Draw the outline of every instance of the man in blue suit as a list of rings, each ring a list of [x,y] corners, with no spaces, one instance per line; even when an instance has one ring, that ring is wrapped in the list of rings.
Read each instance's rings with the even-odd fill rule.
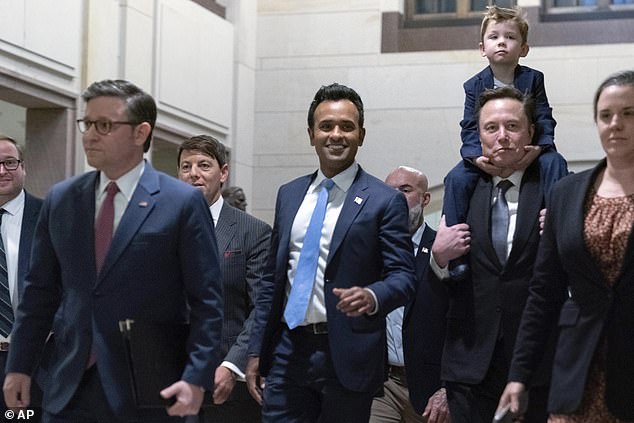
[[[24,279],[29,266],[31,246],[35,226],[42,204],[42,200],[31,195],[24,190],[24,186],[26,174],[22,150],[13,139],[5,135],[0,135],[0,207],[2,215],[0,228],[7,266],[8,285],[12,309],[16,308],[24,288]],[[10,344],[10,335],[6,337],[0,335],[0,373],[3,383],[5,374],[4,370]],[[31,396],[35,397],[30,408],[38,407],[41,400],[41,392],[35,383],[31,391]],[[0,412],[4,413],[7,409],[3,398],[0,402]],[[30,419],[34,421],[40,418],[39,411]]]
[[[187,344],[188,360],[180,379],[159,393],[166,398],[172,397],[176,400],[167,410],[167,415],[178,416],[197,414],[205,389],[212,390],[214,372],[218,363],[222,320],[222,288],[214,230],[204,198],[199,190],[155,170],[143,158],[143,153],[148,150],[156,118],[156,106],[153,98],[128,81],[107,80],[93,83],[82,95],[86,103],[85,115],[78,122],[88,163],[98,170],[66,180],[52,187],[44,203],[33,241],[33,258],[18,311],[8,359],[4,391],[8,407],[28,407],[32,371],[39,361],[46,338],[54,331],[54,344],[50,349],[43,402],[45,422],[86,422],[157,421],[170,420],[163,409],[139,411],[134,405],[123,341],[117,322],[124,319],[167,324],[189,321],[190,332]]]
[[[350,88],[336,83],[318,90],[308,112],[308,135],[319,159],[319,170],[282,186],[278,192],[270,252],[260,291],[256,301],[256,313],[251,335],[246,376],[250,393],[263,403],[263,422],[368,422],[373,395],[382,385],[385,373],[385,316],[395,308],[405,304],[413,292],[415,281],[414,260],[408,228],[408,207],[403,195],[362,170],[354,158],[364,139],[363,104],[358,94]],[[304,263],[310,251],[303,244],[315,244],[312,274],[305,279]],[[323,205],[325,212],[314,232],[315,216]],[[304,294],[306,303],[299,314],[297,305]],[[266,377],[265,390],[261,392],[260,374]],[[298,288],[307,288],[303,294]]]

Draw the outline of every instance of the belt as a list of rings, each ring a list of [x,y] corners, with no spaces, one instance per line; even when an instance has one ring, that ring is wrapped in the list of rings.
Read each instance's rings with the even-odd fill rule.
[[[0,342],[0,352],[7,352],[9,351],[9,347],[10,343],[8,342]]]
[[[404,386],[407,386],[406,372],[404,366],[399,366],[389,365],[388,368],[388,375],[398,383]]]
[[[295,330],[300,330],[304,332],[316,335],[323,335],[328,333],[328,329],[327,322],[322,322],[318,323],[315,323],[302,326],[298,326]]]

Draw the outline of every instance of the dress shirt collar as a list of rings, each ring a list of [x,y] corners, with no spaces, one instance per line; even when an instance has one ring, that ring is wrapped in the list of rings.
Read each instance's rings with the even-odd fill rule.
[[[423,234],[426,227],[426,223],[424,222],[423,222],[412,236],[412,242],[414,246],[414,255],[416,255],[419,249]]]
[[[355,161],[351,166],[336,175],[331,178],[337,187],[345,193],[350,187],[354,181],[359,168],[359,164]],[[326,178],[321,169],[317,171],[317,175],[311,186],[313,190],[320,185],[322,181]]]
[[[222,195],[220,195],[218,199],[209,207],[212,217],[214,224],[216,227],[224,202]]]
[[[115,181],[119,189],[119,191],[125,198],[127,203],[129,202],[144,171],[145,165],[145,160],[142,160],[133,168]],[[97,199],[101,195],[105,195],[105,191],[106,187],[110,181],[103,172],[100,172],[99,182],[97,192]]]
[[[23,188],[18,195],[14,198],[6,202],[4,205],[0,206],[2,208],[9,214],[13,216],[17,214],[23,209],[25,200],[25,193]]]
[[[513,183],[513,186],[518,189],[519,189],[525,171],[523,170],[517,170],[508,177],[507,178],[503,178],[498,176],[494,176],[492,181],[494,186],[497,186],[498,183],[503,180],[506,179]]]

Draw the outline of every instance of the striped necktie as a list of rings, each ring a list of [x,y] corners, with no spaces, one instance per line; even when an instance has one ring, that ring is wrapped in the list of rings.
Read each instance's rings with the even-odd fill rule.
[[[14,314],[10,295],[7,266],[6,253],[4,243],[0,233],[0,335],[6,338],[11,332],[14,319]],[[4,214],[6,213],[6,209],[0,209],[0,229],[1,227]]]

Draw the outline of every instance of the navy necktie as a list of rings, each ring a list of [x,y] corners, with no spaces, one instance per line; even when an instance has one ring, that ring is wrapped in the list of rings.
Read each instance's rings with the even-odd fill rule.
[[[293,329],[298,326],[304,321],[312,291],[316,275],[320,247],[321,235],[328,199],[329,190],[334,186],[334,182],[329,179],[325,179],[320,185],[320,189],[317,202],[304,238],[292,287],[284,313],[284,317],[289,328]]]
[[[14,314],[10,296],[7,265],[5,246],[0,234],[0,335],[6,338],[11,332],[14,319]],[[0,227],[1,229],[3,217],[6,212],[4,209],[0,209]]]
[[[505,195],[507,191],[514,184],[508,180],[501,180],[496,187],[496,192],[491,211],[491,232],[492,242],[500,263],[504,265],[507,258],[508,239],[509,217],[509,210],[507,201]]]

